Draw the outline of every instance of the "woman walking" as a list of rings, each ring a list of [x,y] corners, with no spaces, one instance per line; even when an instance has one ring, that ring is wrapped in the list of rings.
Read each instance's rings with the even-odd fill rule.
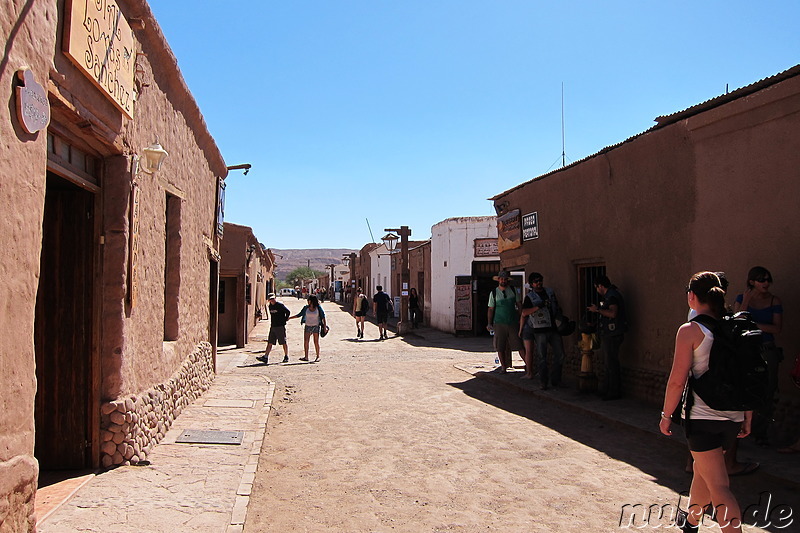
[[[417,328],[420,322],[421,312],[420,300],[416,288],[411,288],[408,303],[412,328]]]
[[[362,288],[360,286],[357,290],[357,296],[353,308],[353,316],[355,319],[357,327],[357,338],[363,338],[365,321],[365,318],[370,306],[368,298],[363,292]]]
[[[309,347],[309,341],[313,335],[316,357],[314,362],[318,362],[320,358],[319,336],[321,331],[327,330],[324,310],[320,307],[318,299],[315,295],[311,295],[307,299],[308,304],[304,306],[298,314],[289,318],[291,319],[301,317],[301,324],[305,324],[304,333],[304,357],[299,361],[308,361]]]
[[[684,421],[689,448],[694,460],[694,471],[691,485],[688,511],[680,511],[675,524],[684,532],[696,532],[708,503],[714,507],[717,521],[723,533],[741,532],[741,510],[730,488],[724,455],[738,439],[750,434],[752,411],[722,411],[711,409],[693,390],[681,415]],[[697,322],[687,322],[679,328],[676,337],[673,363],[667,386],[660,423],[660,430],[664,435],[671,436],[671,416],[678,407],[690,373],[697,378],[708,370],[710,352],[713,341],[713,332]],[[696,311],[698,315],[707,315],[715,319],[721,318],[725,308],[724,292],[719,278],[714,272],[701,272],[692,276],[687,291],[687,300],[690,308]]]

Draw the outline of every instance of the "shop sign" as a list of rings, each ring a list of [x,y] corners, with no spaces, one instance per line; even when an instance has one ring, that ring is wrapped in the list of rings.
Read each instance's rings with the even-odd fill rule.
[[[536,239],[539,237],[538,216],[538,212],[533,212],[522,216],[522,240],[525,241]]]
[[[455,318],[455,331],[468,331],[472,330],[472,301],[471,278],[467,276],[456,276],[454,306]]]
[[[16,87],[17,105],[17,114],[20,122],[26,132],[32,134],[44,129],[47,127],[50,121],[50,106],[44,87],[36,81],[33,73],[29,68],[24,68],[17,71],[17,75],[22,84]]]
[[[136,52],[133,33],[115,0],[67,0],[64,42],[64,53],[129,119],[133,119],[133,107],[135,98],[134,79]]]
[[[498,234],[498,248],[499,252],[515,249],[521,247],[520,216],[520,210],[516,209],[497,218]]]
[[[498,250],[497,238],[479,238],[474,240],[474,257],[495,257],[499,255]]]

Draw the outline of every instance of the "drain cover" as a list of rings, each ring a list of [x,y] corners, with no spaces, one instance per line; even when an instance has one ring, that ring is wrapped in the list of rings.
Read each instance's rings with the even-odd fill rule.
[[[239,445],[242,443],[244,432],[240,431],[201,430],[187,429],[176,440],[177,443],[193,443],[212,444]]]

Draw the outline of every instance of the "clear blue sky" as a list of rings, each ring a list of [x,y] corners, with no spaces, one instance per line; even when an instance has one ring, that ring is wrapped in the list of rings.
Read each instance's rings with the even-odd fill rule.
[[[227,179],[226,221],[251,226],[260,242],[271,248],[359,248],[371,240],[365,217],[379,243],[384,228],[409,225],[414,239],[429,239],[431,226],[447,218],[495,214],[488,198],[561,165],[561,92],[564,84],[567,164],[652,127],[654,117],[675,112],[735,89],[800,64],[800,3],[796,0],[765,1],[717,0],[540,1],[526,0],[243,0],[228,3],[203,0],[149,0],[153,10],[227,164],[252,163],[248,176],[233,170]]]

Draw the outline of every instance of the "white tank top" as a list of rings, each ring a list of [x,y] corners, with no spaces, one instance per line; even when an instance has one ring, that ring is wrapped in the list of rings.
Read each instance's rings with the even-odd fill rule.
[[[316,326],[320,325],[319,313],[319,309],[313,311],[309,308],[307,308],[305,316],[305,326]]]
[[[737,422],[744,422],[744,413],[741,411],[721,411],[712,409],[693,391],[693,395],[694,403],[691,409],[690,415],[690,419],[716,420],[729,420]],[[694,377],[700,377],[708,370],[710,351],[714,340],[713,333],[701,324],[694,322],[700,328],[704,335],[704,339],[701,343],[693,352],[691,372]]]

